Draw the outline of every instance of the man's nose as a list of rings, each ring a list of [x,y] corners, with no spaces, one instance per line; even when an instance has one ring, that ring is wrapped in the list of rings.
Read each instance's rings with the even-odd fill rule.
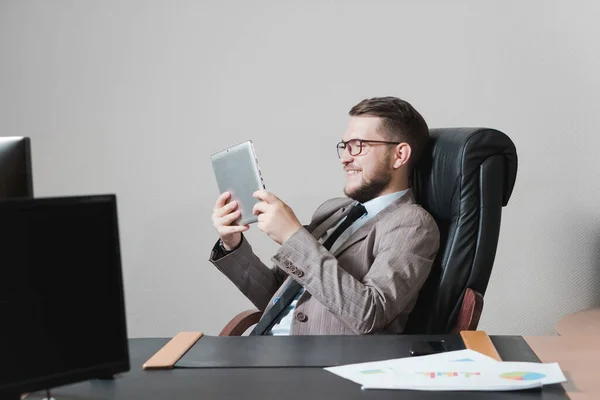
[[[348,145],[347,145],[341,155],[340,159],[342,164],[345,165],[353,161],[353,156],[351,156]]]

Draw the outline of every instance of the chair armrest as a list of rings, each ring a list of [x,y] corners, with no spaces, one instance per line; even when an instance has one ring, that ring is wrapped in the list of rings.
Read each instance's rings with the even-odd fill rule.
[[[483,307],[483,295],[476,291],[468,287],[465,292],[458,317],[453,332],[458,333],[465,330],[476,330],[478,325]]]
[[[246,310],[236,315],[223,329],[218,336],[240,336],[249,328],[257,323],[260,319],[262,315],[262,311],[256,310]]]

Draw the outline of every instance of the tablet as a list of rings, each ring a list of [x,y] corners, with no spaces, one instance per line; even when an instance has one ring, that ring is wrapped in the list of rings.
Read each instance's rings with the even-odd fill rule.
[[[238,208],[241,212],[241,218],[234,224],[244,225],[257,222],[257,217],[252,212],[253,206],[260,201],[253,197],[253,193],[258,190],[265,188],[252,142],[246,141],[219,152],[211,155],[211,159],[214,172],[220,193],[227,191],[231,192],[231,196],[229,201],[234,200],[238,202]]]

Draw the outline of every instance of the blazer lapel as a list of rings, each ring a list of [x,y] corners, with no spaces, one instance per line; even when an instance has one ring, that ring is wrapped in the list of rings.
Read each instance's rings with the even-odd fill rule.
[[[372,227],[379,221],[383,219],[388,215],[393,212],[399,207],[405,204],[411,204],[415,203],[414,195],[411,188],[409,191],[382,210],[374,217],[368,221],[355,232],[332,253],[337,257],[342,252],[357,242],[364,239],[371,230]]]

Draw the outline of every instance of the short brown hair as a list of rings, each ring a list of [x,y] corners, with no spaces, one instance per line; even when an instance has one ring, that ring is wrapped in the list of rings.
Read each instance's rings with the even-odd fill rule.
[[[429,130],[427,124],[422,116],[412,105],[405,101],[396,97],[373,97],[375,98],[364,99],[352,108],[349,113],[350,116],[373,116],[382,118],[381,129],[381,133],[391,140],[405,142],[409,144],[411,148],[411,156],[409,160],[409,166],[414,167],[421,157],[429,139]]]

